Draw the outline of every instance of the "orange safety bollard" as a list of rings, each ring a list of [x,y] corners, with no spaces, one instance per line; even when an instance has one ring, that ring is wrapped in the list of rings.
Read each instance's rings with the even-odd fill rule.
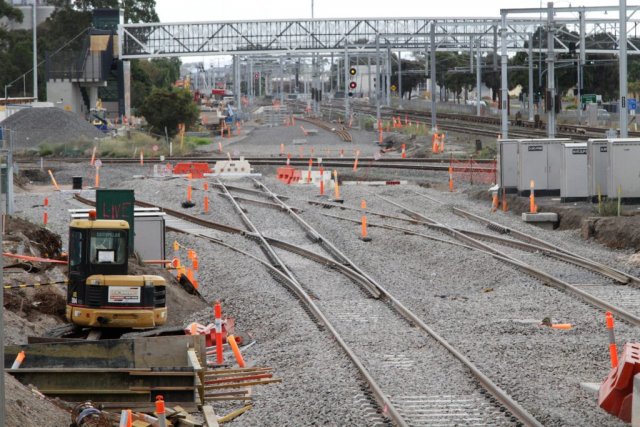
[[[367,242],[371,241],[371,239],[368,235],[367,230],[367,218],[365,213],[363,211],[363,214],[361,218],[361,235],[360,239],[365,242]],[[366,211],[367,207],[366,200],[362,198],[361,203],[361,209]]]
[[[438,149],[437,148],[437,135],[435,132],[432,136],[432,152],[433,154],[437,154]]]
[[[24,351],[20,351],[17,355],[16,358],[13,363],[11,369],[17,369],[19,368],[26,357],[26,355]]]
[[[54,186],[58,191],[60,190],[56,180],[55,179],[51,170],[48,170],[49,175]]]
[[[218,142],[218,151],[221,155],[223,152],[222,146],[221,142]],[[223,132],[222,129],[221,132]]]
[[[234,335],[228,335],[227,338],[227,342],[230,346],[232,350],[239,367],[244,369],[245,365],[245,362],[243,358],[235,338]]]
[[[189,325],[190,334],[193,336],[198,335],[197,327],[197,323],[195,322],[194,322]]]
[[[43,225],[46,227],[48,223],[48,214],[47,210],[46,210],[49,204],[48,198],[46,196],[44,199],[44,204],[43,221]]]
[[[313,159],[311,158],[309,159],[308,170],[307,179],[307,183],[311,183],[312,179],[311,177],[312,171]]]
[[[187,252],[187,257],[191,262],[195,256],[195,251],[191,249],[188,249]]]
[[[132,411],[129,409],[125,410],[122,410],[120,419],[119,423],[119,427],[132,427]]]
[[[333,170],[334,180],[334,190],[335,196],[334,201],[338,202],[342,202],[342,200],[340,197],[340,191],[338,179],[338,174],[337,170]]]
[[[357,171],[358,167],[359,155],[360,151],[358,149],[355,154],[355,158],[353,166],[353,171]]]
[[[449,169],[449,192],[453,192],[454,190],[453,172],[453,168],[450,164]]]
[[[401,147],[401,158],[405,159],[406,157],[406,144],[402,144]]]
[[[444,152],[445,136],[446,135],[442,134],[441,133],[440,138],[439,152],[442,153]]]
[[[613,316],[611,312],[607,311],[606,314],[606,326],[608,330],[609,338],[609,348],[611,364],[611,368],[617,368],[618,364],[617,346],[615,341],[614,324],[614,320]]]
[[[94,145],[92,152],[92,154],[90,162],[90,166],[94,166],[95,162],[95,158],[96,152],[97,147],[95,146]]]
[[[209,211],[209,202],[208,195],[207,197],[205,194],[203,203],[204,207],[204,213],[208,213]]]
[[[209,186],[208,182],[204,182],[203,185],[203,189],[204,191],[208,191],[209,190]]]
[[[529,195],[530,201],[530,213],[536,213],[537,211],[537,207],[535,203],[535,197],[534,190],[535,184],[534,180],[530,180],[530,197]]]
[[[94,187],[97,188],[100,186],[100,179],[99,172],[99,168],[96,168],[95,176],[94,181]]]
[[[324,169],[321,165],[320,167],[320,196],[323,196],[324,194]]]
[[[140,155],[140,165],[143,166],[144,164],[144,158],[143,151],[141,148]]]
[[[188,184],[187,189],[187,201],[191,202],[192,200],[192,188],[191,184]]]
[[[199,287],[199,277],[198,273],[199,267],[199,262],[197,256],[194,256],[193,261],[192,259],[193,271],[193,279],[192,283],[197,290]]]
[[[494,191],[492,194],[492,203],[491,212],[495,212],[498,208],[499,207],[499,203],[497,191]]]
[[[508,205],[506,197],[506,193],[503,189],[502,198],[502,211],[504,212],[508,212]]]
[[[178,258],[179,254],[180,244],[176,241],[178,240],[174,240],[173,244],[174,258]]]
[[[220,301],[216,301],[214,304],[215,328],[216,350],[216,360],[218,365],[221,365],[223,362],[223,355],[222,332],[222,313]]]
[[[284,145],[282,142],[280,145],[280,155],[283,156],[284,154]]]
[[[165,403],[162,395],[157,395],[156,397],[155,408],[155,413],[158,419],[158,427],[167,427],[166,420],[166,412]]]

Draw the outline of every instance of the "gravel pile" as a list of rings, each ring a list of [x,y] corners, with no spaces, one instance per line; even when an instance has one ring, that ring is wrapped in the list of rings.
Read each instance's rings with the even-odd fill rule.
[[[24,108],[12,115],[2,122],[2,126],[12,131],[14,147],[19,150],[35,148],[43,143],[56,144],[83,141],[92,141],[96,138],[104,138],[106,135],[77,114],[53,107],[44,108]]]

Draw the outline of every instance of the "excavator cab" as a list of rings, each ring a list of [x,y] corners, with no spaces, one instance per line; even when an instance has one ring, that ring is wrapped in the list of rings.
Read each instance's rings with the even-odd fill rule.
[[[95,220],[95,211],[91,211],[88,219],[73,220],[70,225],[69,246],[68,282],[66,316],[69,321],[80,326],[122,328],[151,328],[166,323],[166,283],[162,277],[153,275],[132,276],[128,274],[128,247],[129,225],[125,220]]]

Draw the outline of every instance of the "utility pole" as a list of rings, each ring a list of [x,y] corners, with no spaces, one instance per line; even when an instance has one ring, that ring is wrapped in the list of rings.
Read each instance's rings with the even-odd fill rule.
[[[431,105],[431,129],[435,132],[437,124],[436,121],[437,112],[436,109],[436,54],[435,31],[436,25],[435,21],[432,21],[430,31],[430,61]]]
[[[376,113],[377,123],[381,123],[381,108],[382,84],[381,86],[382,80],[382,75],[380,65],[380,34],[376,33],[376,87]]]
[[[344,94],[345,124],[347,124],[350,116],[349,109],[349,94],[348,96],[349,90],[349,65],[348,46],[348,42],[349,41],[345,40],[344,63],[344,83],[345,81],[344,88],[345,86]]]
[[[482,91],[481,87],[482,83],[481,76],[481,41],[482,40],[478,39],[478,44],[476,47],[476,99],[477,97],[476,104],[476,115],[479,116],[481,115],[481,109]]]
[[[556,123],[555,118],[555,104],[556,100],[555,97],[556,93],[555,88],[555,64],[554,41],[555,28],[554,19],[553,2],[548,2],[547,5],[547,61],[547,95],[546,104],[548,108],[548,115],[547,132],[548,138],[555,138]]]
[[[506,12],[501,12],[501,27],[500,31],[501,35],[501,106],[500,104],[501,112],[501,123],[502,139],[508,139],[508,68],[507,43],[507,19]]]
[[[391,74],[391,48],[387,47],[386,70],[386,105],[389,106],[391,105],[391,80],[390,82]]]
[[[35,0],[32,6],[32,22],[33,30],[32,28],[33,46],[33,95],[36,101],[38,101],[38,75],[37,44],[37,6]]]
[[[534,121],[533,100],[534,102],[533,89],[533,34],[531,33],[529,34],[528,59],[528,84],[529,88],[528,93],[528,119],[530,122]]]
[[[580,46],[580,50],[578,64],[578,103],[579,101],[578,116],[581,123],[582,117],[582,108],[581,98],[583,86],[583,67],[585,63],[586,56],[585,33],[585,12],[583,6],[579,13]]]
[[[5,392],[4,353],[4,311],[3,292],[0,292],[0,362],[2,365],[2,371],[0,374],[0,427],[5,427],[5,415],[6,411]],[[4,221],[0,221],[0,248],[3,248],[3,238],[4,230],[3,225]],[[0,283],[4,283],[3,278],[3,267],[4,263],[2,257],[0,257]],[[3,215],[2,208],[0,202],[0,219]],[[3,138],[5,138],[5,146],[6,144],[6,133],[3,131]],[[0,185],[2,184],[1,175],[0,173]]]
[[[399,103],[399,107],[402,108],[402,103],[403,99],[402,94],[402,76],[401,57],[401,53],[402,52],[398,51],[398,57],[397,55],[398,61],[398,85]]]
[[[627,94],[627,27],[626,22],[627,18],[626,7],[626,0],[620,0],[620,18],[619,29],[620,33],[619,38],[619,88],[620,94],[619,113],[620,135],[621,138],[628,138],[628,129]]]

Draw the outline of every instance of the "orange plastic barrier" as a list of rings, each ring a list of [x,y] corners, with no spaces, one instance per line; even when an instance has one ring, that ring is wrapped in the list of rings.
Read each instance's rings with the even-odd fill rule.
[[[633,376],[640,372],[640,343],[628,343],[624,345],[620,362],[617,367],[611,368],[609,374],[600,386],[599,391],[598,404],[602,409],[628,423],[631,423],[631,402],[633,394]]]
[[[495,183],[497,178],[497,168],[496,161],[489,163],[478,163],[472,158],[465,160],[456,160],[452,158],[450,160],[450,164],[454,177],[456,181],[466,181],[471,184],[478,183],[488,184]]]
[[[296,183],[300,181],[301,177],[301,172],[298,170],[290,166],[285,166],[277,169],[277,178],[286,184]]]
[[[184,162],[182,163],[177,163],[173,169],[173,174],[183,175],[191,173],[193,178],[203,178],[205,173],[211,173],[212,171],[207,163]]]

